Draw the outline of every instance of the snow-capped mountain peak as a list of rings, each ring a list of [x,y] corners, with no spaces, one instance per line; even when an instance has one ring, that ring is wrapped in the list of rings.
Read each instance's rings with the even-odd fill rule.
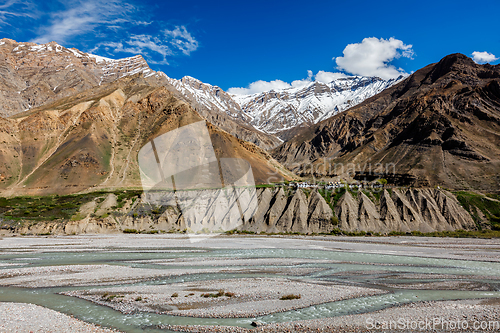
[[[231,95],[246,116],[252,119],[250,123],[255,127],[267,133],[277,133],[301,125],[310,125],[331,117],[338,113],[356,105],[396,83],[404,77],[388,80],[383,80],[377,77],[352,76],[345,78],[340,78],[327,83],[312,81],[303,87],[293,87],[248,95]]]

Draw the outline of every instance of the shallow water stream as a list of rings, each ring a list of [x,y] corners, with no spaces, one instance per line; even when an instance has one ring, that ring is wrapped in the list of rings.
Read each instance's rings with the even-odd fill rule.
[[[32,303],[71,315],[86,321],[128,332],[157,331],[166,332],[153,327],[161,324],[184,325],[223,325],[251,327],[250,323],[255,320],[268,323],[320,318],[375,311],[395,305],[412,302],[432,300],[446,300],[480,298],[500,298],[500,263],[415,257],[340,251],[263,248],[258,249],[176,248],[164,248],[151,251],[129,249],[125,250],[114,249],[105,251],[79,252],[20,253],[0,255],[0,270],[13,268],[83,264],[101,265],[103,264],[167,270],[182,270],[188,268],[208,268],[202,264],[179,263],[173,264],[167,260],[185,258],[202,262],[208,258],[252,259],[265,258],[289,258],[315,260],[325,260],[329,262],[314,262],[294,265],[300,267],[314,268],[313,273],[297,276],[286,276],[291,278],[333,282],[384,289],[387,294],[359,298],[317,305],[301,309],[272,314],[255,318],[224,319],[195,318],[149,313],[140,313],[126,316],[115,310],[80,299],[56,294],[60,292],[84,288],[86,287],[26,288],[0,287],[0,301]],[[267,267],[263,264],[251,266],[231,266],[249,270],[249,273],[204,273],[174,276],[149,280],[127,285],[145,285],[244,277],[280,277],[284,275],[268,273],[251,273],[252,269],[261,269]],[[432,276],[435,274],[458,277],[460,282],[475,283],[485,286],[484,290],[413,290],[404,288],[405,283],[443,282],[447,279]],[[223,270],[224,266],[215,266]]]

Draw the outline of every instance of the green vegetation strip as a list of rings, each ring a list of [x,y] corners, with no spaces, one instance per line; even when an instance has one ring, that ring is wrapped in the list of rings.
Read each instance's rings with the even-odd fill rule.
[[[7,220],[13,220],[18,221],[22,220],[39,221],[70,220],[72,216],[76,214],[82,205],[94,200],[102,202],[109,193],[114,193],[117,197],[117,206],[113,208],[121,208],[126,201],[130,199],[137,198],[141,195],[142,191],[137,191],[132,191],[98,192],[82,194],[58,196],[59,195],[47,196],[25,196],[9,198],[4,198],[0,197],[0,218]]]
[[[478,209],[488,219],[491,224],[492,230],[500,230],[500,204],[499,195],[494,194],[490,194],[486,196],[480,194],[469,192],[462,191],[454,192],[454,193],[460,203],[471,215],[477,224],[479,223],[480,219]]]

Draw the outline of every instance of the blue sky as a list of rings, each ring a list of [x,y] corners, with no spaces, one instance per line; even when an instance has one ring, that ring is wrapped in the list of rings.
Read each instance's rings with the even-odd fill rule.
[[[411,2],[375,1],[254,1],[250,2],[200,1],[50,0],[43,1],[25,0],[0,0],[0,39],[5,37],[25,42],[29,41],[41,43],[55,41],[66,47],[75,47],[83,51],[113,58],[142,54],[154,70],[159,70],[176,79],[189,75],[235,93],[247,93],[296,84],[313,79],[324,81],[347,74],[374,75],[389,78],[403,72],[410,73],[451,53],[460,52],[472,57],[474,52],[477,61],[498,64],[500,55],[500,37],[498,26],[499,1],[423,1]]]

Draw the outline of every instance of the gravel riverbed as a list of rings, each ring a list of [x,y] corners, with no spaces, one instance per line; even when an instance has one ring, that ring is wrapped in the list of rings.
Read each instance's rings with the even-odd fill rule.
[[[123,313],[134,313],[142,311],[203,318],[243,318],[260,316],[273,313],[308,307],[313,305],[364,296],[371,296],[385,293],[384,290],[343,285],[333,283],[281,278],[241,278],[233,279],[214,280],[149,286],[139,286],[71,291],[63,294],[89,300],[98,304],[108,306]],[[301,296],[297,299],[280,300],[285,295]],[[202,297],[208,294],[212,297]]]
[[[471,291],[491,298],[483,293],[498,292],[500,249],[498,240],[421,238],[413,237],[387,237],[223,236],[192,243],[183,235],[88,235],[84,236],[40,237],[5,237],[0,240],[0,286],[7,288],[57,288],[54,292],[85,299],[119,311],[110,311],[119,318],[109,322],[121,323],[123,314],[139,314],[133,324],[108,324],[125,331],[140,329],[151,324],[137,318],[165,314],[183,316],[187,319],[162,317],[157,323],[244,322],[248,325],[252,319],[218,320],[212,318],[252,318],[341,300],[381,294],[396,290]],[[254,329],[224,326],[162,326],[176,331],[199,332],[373,332],[369,325],[399,320],[414,321],[441,319],[445,321],[464,321],[471,325],[485,321],[494,325],[500,318],[500,300],[491,299],[423,302],[406,304],[371,313],[271,324],[260,324]],[[9,302],[36,302],[29,298],[12,299],[4,296],[0,305],[0,332],[113,332],[93,324],[89,324],[50,309],[50,304],[37,303],[48,307]],[[75,316],[93,321],[84,310],[73,309]],[[286,294],[300,295],[299,299],[279,300]],[[500,331],[500,327],[489,326],[481,331]],[[429,331],[401,328],[402,332]],[[434,327],[435,332],[443,327]]]
[[[12,332],[21,333],[25,332],[52,333],[110,333],[118,331],[87,323],[67,315],[33,304],[20,303],[0,302],[0,332]]]
[[[180,326],[166,325],[161,327],[176,331],[201,333],[206,332],[241,333],[261,332],[270,333],[293,332],[419,332],[500,332],[500,299],[495,299],[482,300],[438,301],[413,303],[369,313],[326,318],[264,325],[251,329],[236,327],[212,326]]]

